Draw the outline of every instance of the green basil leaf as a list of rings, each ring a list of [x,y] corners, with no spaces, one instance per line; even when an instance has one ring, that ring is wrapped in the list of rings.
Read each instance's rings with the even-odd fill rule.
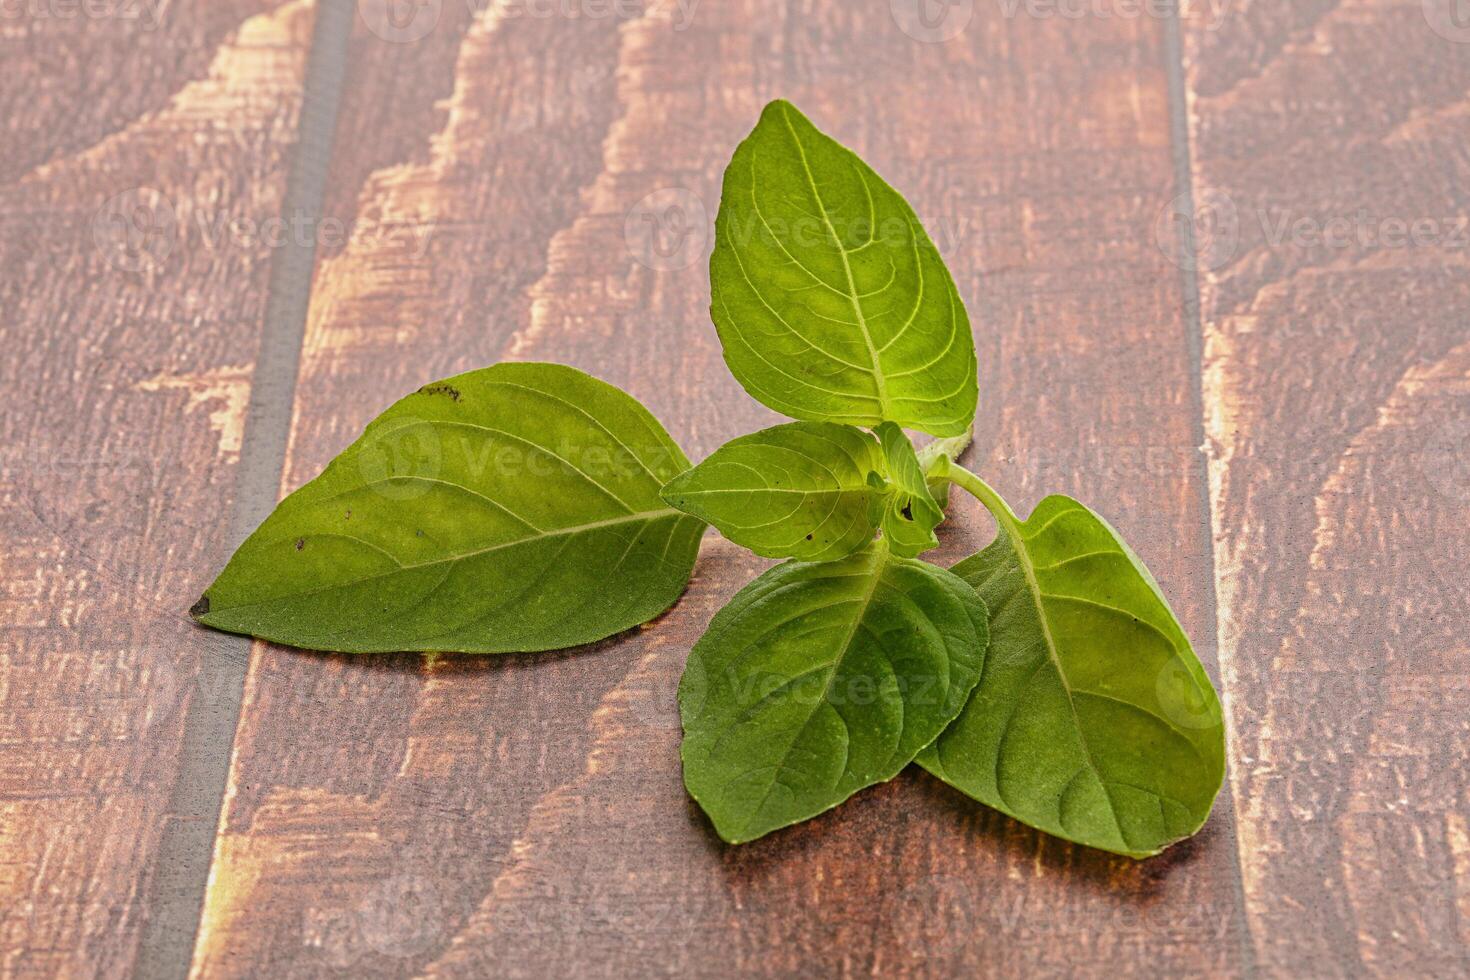
[[[856,428],[828,423],[800,422],[773,427],[731,441],[698,465],[674,478],[663,490],[664,501],[711,524],[728,539],[765,557],[826,561],[846,556],[873,538],[885,491],[868,483],[869,475],[884,468],[878,445],[870,435]]]
[[[554,364],[505,363],[429,385],[394,404],[316,478],[286,498],[240,548],[192,611],[201,624],[305,648],[350,652],[395,651],[509,652],[559,648],[590,642],[644,622],[673,604],[688,582],[704,525],[659,500],[661,485],[689,465],[684,455],[655,419],[627,393],[570,368]]]
[[[819,131],[788,102],[769,103],[752,133],[738,146],[725,173],[711,264],[712,312],[732,374],[754,398],[792,418],[873,426],[886,420],[941,436],[956,436],[969,429],[977,403],[976,358],[967,313],[944,263],[907,202],[856,155]]]
[[[880,526],[896,555],[912,558],[939,545],[934,530],[944,518],[944,514],[932,496],[912,445],[897,424],[885,422],[876,429],[881,444],[892,489],[886,500]]]
[[[991,545],[952,569],[979,591],[992,613],[992,640],[983,675],[961,717],[918,759],[925,768],[965,793],[1028,824],[1065,839],[1133,857],[1146,857],[1197,831],[1205,821],[1224,777],[1224,729],[1216,693],[1151,574],[1107,523],[1070,497],[1050,496],[1024,522],[999,512],[1000,533]]]
[[[816,564],[788,562],[771,569],[741,591],[717,616],[691,652],[677,697],[685,734],[682,751],[686,786],[725,841],[738,844],[830,809],[858,790],[893,777],[958,714],[981,672],[987,635],[986,609],[973,590],[955,575],[917,560],[892,557],[881,539],[840,561]]]

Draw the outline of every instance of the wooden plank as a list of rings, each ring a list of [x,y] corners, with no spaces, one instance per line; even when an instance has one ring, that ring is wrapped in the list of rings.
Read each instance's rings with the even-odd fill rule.
[[[245,20],[280,5],[279,0],[94,0],[88,4],[29,1],[7,4],[0,18],[0,55],[7,69],[0,77],[0,119],[4,120],[7,138],[0,146],[0,184],[16,180],[51,160],[75,157],[148,115],[167,111],[184,86],[208,79],[220,50]]]
[[[8,135],[0,154],[0,427],[0,913],[0,976],[122,976],[133,967],[187,711],[210,692],[195,689],[202,637],[184,614],[202,569],[224,557],[221,512],[230,500],[264,299],[270,245],[228,231],[231,218],[256,226],[279,213],[285,185],[284,152],[293,133],[311,24],[310,3],[227,3],[195,22],[168,21],[147,37],[80,17],[65,23],[5,19],[5,75],[0,111]]]
[[[1179,274],[1153,242],[1157,203],[1174,195],[1162,23],[1155,20],[1009,17],[985,4],[948,44],[919,41],[897,27],[887,6],[827,2],[772,9],[768,4],[660,5],[634,19],[508,16],[502,7],[467,23],[450,12],[420,41],[389,43],[362,29],[344,118],[373,118],[374,139],[344,125],[333,166],[353,178],[343,220],[377,228],[319,264],[285,488],[309,479],[392,397],[436,376],[506,358],[568,361],[623,386],[648,404],[695,457],[773,418],[727,376],[708,315],[707,236],[723,165],[768,98],[787,96],[861,152],[915,202],[969,299],[982,359],[982,468],[1024,506],[1056,490],[1096,502],[1150,561],[1207,658],[1213,628],[1208,534]],[[673,693],[687,651],[713,612],[764,564],[711,537],[686,599],[654,625],[583,651],[504,658],[340,657],[256,647],[195,968],[199,975],[283,975],[347,968],[366,973],[531,976],[642,971],[686,975],[1061,970],[1243,971],[1244,940],[1229,806],[1196,841],[1144,865],[1073,848],[1004,820],[914,770],[813,822],[737,850],[720,846],[680,786]],[[980,546],[993,530],[965,505],[948,533],[948,559]]]
[[[1453,31],[1449,3],[1254,5],[1210,32],[1193,23],[1187,38],[1194,182],[1205,235],[1201,289],[1222,658],[1228,685],[1244,886],[1256,956],[1264,971],[1279,975],[1458,975],[1470,968],[1470,882],[1465,818],[1470,775],[1470,698],[1464,558],[1470,521],[1470,337],[1465,135],[1470,118],[1470,34]]]

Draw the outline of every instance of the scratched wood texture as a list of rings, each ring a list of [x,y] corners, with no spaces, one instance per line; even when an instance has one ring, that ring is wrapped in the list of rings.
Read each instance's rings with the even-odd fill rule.
[[[1174,196],[1163,24],[1150,19],[1090,23],[1011,17],[979,4],[963,34],[946,45],[915,40],[897,27],[886,4],[703,4],[687,22],[674,4],[632,19],[467,15],[446,4],[435,28],[418,41],[387,42],[359,24],[338,137],[329,212],[360,233],[320,258],[284,488],[311,478],[389,398],[437,376],[509,358],[563,360],[620,384],[649,405],[694,457],[775,418],[744,395],[725,371],[708,314],[707,239],[723,165],[768,98],[787,96],[865,156],[915,203],[969,300],[981,353],[983,429],[976,461],[1023,505],[1060,490],[1097,502],[1153,564],[1206,658],[1212,660],[1213,614],[1207,504],[1180,272],[1154,238],[1157,211]],[[736,850],[721,846],[681,789],[673,692],[687,651],[710,617],[763,564],[710,537],[688,596],[651,627],[583,651],[520,657],[327,657],[256,646],[195,965],[197,975],[692,975],[1125,970],[1145,962],[1171,972],[1244,972],[1247,945],[1229,800],[1199,839],[1145,865],[1069,847],[1009,822],[914,771],[810,823]],[[948,534],[947,559],[984,545],[994,530],[966,507]]]
[[[719,844],[680,786],[674,692],[685,655],[715,610],[767,564],[709,536],[687,596],[655,624],[583,650],[513,657],[326,656],[255,645],[192,968],[196,976],[1055,975],[1396,976],[1470,973],[1470,606],[1463,578],[1470,523],[1469,33],[1438,0],[1191,3],[1177,29],[1150,15],[1061,17],[1049,4],[883,4],[820,0],[544,5],[437,2],[394,6],[362,0],[350,47],[282,493],[312,477],[388,401],[435,377],[505,359],[562,360],[607,378],[646,402],[694,458],[774,418],[726,373],[709,318],[706,261],[721,169],[767,99],[786,96],[863,155],[915,204],[967,298],[981,360],[980,435],[970,460],[1021,508],[1056,490],[1096,504],[1153,567],[1223,694],[1231,727],[1230,784],[1201,836],[1143,864],[1065,845],[1000,817],[914,770],[809,823],[737,849]],[[31,16],[0,21],[0,526],[0,977],[130,975],[160,829],[203,642],[179,612],[220,566],[267,283],[268,246],[217,222],[278,215],[303,82],[312,4],[236,0],[124,7],[159,25]],[[978,508],[958,499],[941,560],[969,554],[995,532]]]
[[[1195,191],[1207,244],[1200,255],[1206,409],[1223,661],[1232,727],[1232,762],[1244,893],[1257,962],[1269,974],[1464,975],[1470,968],[1470,622],[1464,560],[1470,541],[1470,166],[1470,23],[1455,29],[1451,4],[1349,3],[1255,5],[1208,31],[1197,21],[1186,36]]]
[[[49,161],[78,157],[144,116],[176,110],[174,103],[185,85],[206,80],[237,29],[250,18],[281,4],[254,0],[94,0],[85,12],[80,3],[27,1],[6,4],[0,18],[0,46],[6,70],[0,78],[0,117],[7,135],[0,147],[0,182],[14,181]],[[230,121],[216,110],[211,117],[196,117],[196,124]]]
[[[129,21],[50,17],[7,5],[0,30],[0,307],[0,689],[0,976],[126,976],[134,959],[202,642],[180,605],[180,583],[226,555],[220,514],[228,509],[266,288],[268,249],[247,240],[211,239],[220,219],[266,220],[280,213],[311,28],[309,5],[255,1],[179,5],[148,29]]]

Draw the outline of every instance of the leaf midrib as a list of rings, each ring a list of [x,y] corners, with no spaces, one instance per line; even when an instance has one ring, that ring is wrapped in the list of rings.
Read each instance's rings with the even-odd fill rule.
[[[1117,805],[1105,777],[1095,761],[1076,707],[1074,694],[1057,652],[1057,646],[1032,562],[1024,545],[1029,539],[1020,533],[1020,523],[1010,514],[998,514],[1012,543],[1037,612],[1047,654],[1063,688],[1086,764],[1102,786],[1109,803],[1108,812],[1114,823],[1120,838],[1126,846],[1133,847],[1123,829],[1117,811]]]
[[[876,593],[878,585],[883,577],[883,568],[888,556],[888,547],[879,539],[873,546],[873,557],[866,571],[870,580],[864,594],[858,601],[858,607],[846,635],[837,648],[838,652],[833,660],[821,693],[815,701],[813,709],[794,736],[774,768],[778,770],[784,768],[791,752],[804,735],[812,720],[826,701],[841,665]],[[760,815],[769,799],[776,782],[773,778],[757,805],[751,809],[751,817],[744,829],[749,832],[751,823]],[[851,737],[849,733],[847,751],[850,751]],[[847,764],[845,760],[842,775],[846,774]]]
[[[289,595],[220,607],[217,612],[233,611],[316,595],[376,580],[400,573],[476,557],[519,545],[571,535],[576,533],[643,521],[651,521],[670,515],[689,516],[674,508],[665,508],[660,510],[636,512],[614,518],[556,529],[500,543],[481,549],[410,564],[400,564],[396,567],[359,578],[331,583],[316,589],[290,593]]]
[[[853,309],[869,355],[879,403],[884,418],[891,417],[892,413],[877,349],[874,343],[858,298],[858,292],[846,249],[833,226],[818,189],[801,140],[791,122],[789,110],[782,106],[782,119],[791,136],[816,203],[818,211],[840,257],[848,285],[848,299]]]

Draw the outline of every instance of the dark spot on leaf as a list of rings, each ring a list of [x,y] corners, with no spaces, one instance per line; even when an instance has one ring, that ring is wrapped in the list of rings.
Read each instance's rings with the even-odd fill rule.
[[[432,395],[444,395],[450,397],[453,401],[458,402],[461,397],[461,392],[456,388],[450,385],[443,383],[437,383],[422,387],[419,391],[423,394]]]
[[[197,617],[205,615],[210,611],[210,601],[207,595],[203,595],[189,610],[191,616]]]
[[[423,537],[425,533],[422,529],[416,529],[416,536]]]
[[[352,514],[351,509],[347,509],[344,515],[344,520],[347,520],[351,518]]]
[[[305,538],[298,538],[295,543],[296,550],[300,551],[304,549],[305,543]]]
[[[809,533],[805,536],[808,541],[814,540],[813,539],[813,534]]]
[[[911,521],[913,520],[912,506],[911,502],[904,504],[901,510],[901,513],[904,519]]]

